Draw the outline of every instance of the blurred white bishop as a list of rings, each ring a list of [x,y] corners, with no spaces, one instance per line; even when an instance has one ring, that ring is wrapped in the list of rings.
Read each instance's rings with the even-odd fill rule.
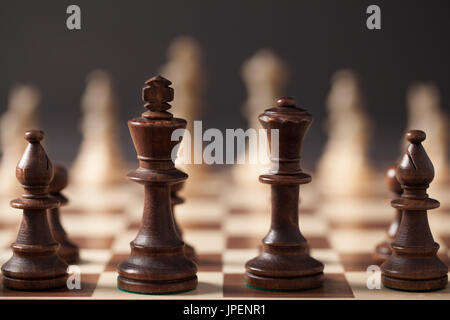
[[[407,129],[416,129],[426,131],[427,139],[422,143],[428,155],[432,162],[435,170],[435,175],[430,191],[440,187],[449,182],[449,178],[450,171],[448,167],[447,157],[448,147],[448,115],[443,112],[440,107],[440,96],[438,88],[433,83],[419,83],[411,86],[407,93],[407,100],[408,120]]]
[[[114,185],[125,181],[125,167],[119,145],[116,98],[113,91],[111,78],[109,74],[104,71],[96,70],[87,75],[87,85],[81,103],[83,116],[81,126],[82,140],[78,155],[70,172],[71,178],[71,182],[84,188],[100,188]]]
[[[363,107],[363,100],[356,75],[351,70],[339,70],[332,77],[331,91],[328,96],[327,103],[328,118],[327,122],[328,140],[318,165],[316,177],[316,182],[320,192],[332,196],[347,196],[368,194],[374,186],[373,182],[374,174],[368,160],[368,148],[370,143],[371,125]]]
[[[277,100],[283,95],[285,88],[288,76],[287,68],[281,59],[270,49],[260,49],[251,57],[243,63],[241,70],[242,77],[247,89],[247,99],[244,105],[243,114],[248,122],[248,127],[258,131],[262,128],[258,120],[258,116],[266,109],[275,106]],[[233,179],[238,183],[243,185],[252,186],[256,188],[262,184],[258,184],[258,177],[265,166],[261,160],[256,164],[248,164],[250,156],[260,160],[261,158],[256,155],[250,155],[248,145],[245,154],[238,155],[238,157],[245,157],[246,161],[245,164],[238,164],[233,167]],[[266,141],[264,137],[261,142]],[[262,147],[259,143],[257,147]],[[257,149],[253,151],[257,152]]]
[[[2,116],[0,122],[0,133],[2,156],[0,166],[0,195],[7,197],[16,196],[20,195],[22,189],[15,176],[15,169],[19,160],[20,160],[27,145],[27,141],[24,138],[25,131],[38,128],[36,116],[40,98],[39,92],[35,87],[27,85],[19,85],[12,88],[9,99],[8,109]]]

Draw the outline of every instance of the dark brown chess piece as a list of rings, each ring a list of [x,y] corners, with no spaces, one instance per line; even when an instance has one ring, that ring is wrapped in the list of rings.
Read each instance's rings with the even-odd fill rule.
[[[299,290],[320,287],[323,282],[323,264],[308,255],[309,247],[306,240],[300,232],[298,222],[299,209],[298,205],[299,197],[299,185],[309,183],[311,179],[310,175],[303,172],[300,163],[300,157],[303,139],[312,121],[312,116],[306,111],[295,106],[295,101],[291,98],[284,97],[277,101],[277,106],[267,110],[259,116],[259,121],[267,131],[269,141],[271,157],[271,167],[268,174],[261,175],[258,181],[271,185],[272,218],[270,230],[263,240],[263,247],[260,255],[246,263],[246,281],[251,287],[276,290]],[[278,129],[279,139],[279,154],[272,146],[276,141],[271,140],[271,133],[273,129]]]
[[[397,209],[396,210],[395,216],[388,229],[387,238],[376,246],[374,255],[374,259],[379,263],[386,261],[390,257],[392,252],[391,248],[391,244],[394,240],[398,232],[399,227],[401,220],[402,214],[401,210]],[[385,178],[386,184],[391,194],[391,200],[396,199],[400,197],[402,192],[401,186],[396,177],[396,166],[391,166],[386,172]]]
[[[171,188],[171,207],[173,215],[175,227],[176,231],[180,238],[181,239],[183,240],[183,232],[177,221],[175,214],[175,210],[174,210],[177,205],[184,203],[184,198],[180,197],[178,193],[183,187],[184,186],[184,182],[174,184]],[[185,242],[184,252],[187,258],[191,259],[195,262],[197,262],[197,258],[196,256],[195,249],[190,245],[186,243]]]
[[[60,245],[58,252],[58,254],[67,264],[75,264],[79,259],[79,248],[74,243],[69,240],[68,236],[61,223],[60,218],[60,212],[59,207],[48,209],[47,215],[49,223],[50,229],[55,239]],[[54,168],[54,176],[49,188],[50,195],[59,200],[61,206],[68,204],[68,199],[60,192],[67,186],[68,180],[68,175],[67,171],[64,167],[56,165]]]
[[[423,131],[411,130],[406,133],[406,138],[410,143],[396,169],[396,176],[403,190],[402,196],[398,199],[394,199],[391,203],[394,208],[402,210],[403,214],[397,236],[392,244],[392,255],[386,262],[381,265],[382,281],[385,286],[396,289],[410,291],[423,291],[436,290],[445,287],[448,281],[447,277],[448,267],[436,256],[440,245],[434,241],[428,222],[427,210],[438,208],[440,202],[429,198],[426,191],[434,177],[434,168],[421,143],[427,137]]]
[[[137,236],[131,243],[131,255],[118,266],[118,287],[127,291],[143,293],[168,293],[185,291],[193,289],[197,286],[196,265],[184,255],[184,244],[177,234],[171,209],[171,186],[187,179],[187,175],[174,167],[174,163],[171,158],[172,151],[179,141],[172,141],[171,137],[173,132],[178,129],[183,129],[187,126],[185,120],[173,117],[167,110],[171,107],[168,103],[173,100],[173,90],[170,86],[171,82],[157,75],[146,82],[147,87],[143,88],[143,100],[147,102],[145,106],[149,111],[143,113],[141,117],[129,120],[128,124],[131,136],[138,155],[139,168],[128,174],[128,178],[133,181],[144,185],[145,191],[144,206],[142,224]]]
[[[26,132],[25,138],[29,143],[23,155],[16,168],[16,177],[24,188],[24,192],[21,197],[11,201],[11,207],[23,210],[23,217],[16,241],[12,244],[13,256],[2,266],[3,280],[4,286],[19,290],[42,290],[62,287],[66,285],[67,275],[67,265],[57,254],[59,245],[52,236],[45,211],[59,206],[59,201],[49,195],[48,188],[53,176],[53,167],[40,143],[44,136],[43,131],[33,130]]]

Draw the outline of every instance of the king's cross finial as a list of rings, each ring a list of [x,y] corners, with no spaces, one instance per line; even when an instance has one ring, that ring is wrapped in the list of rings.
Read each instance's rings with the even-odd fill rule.
[[[166,111],[172,107],[168,102],[173,101],[174,95],[174,90],[170,86],[172,82],[158,75],[149,79],[145,83],[147,86],[143,88],[142,93],[142,99],[146,102],[145,106],[149,111],[143,113],[142,115],[144,118],[157,119],[168,119],[172,118],[172,114]]]

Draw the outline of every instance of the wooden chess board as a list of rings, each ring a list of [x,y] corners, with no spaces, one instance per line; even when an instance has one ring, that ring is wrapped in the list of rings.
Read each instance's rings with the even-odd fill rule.
[[[179,294],[167,295],[149,295],[128,293],[118,290],[116,284],[116,265],[129,254],[129,243],[136,236],[142,210],[142,190],[131,182],[121,189],[104,196],[108,205],[103,210],[98,202],[97,209],[89,209],[89,201],[71,194],[70,189],[65,193],[73,202],[62,210],[63,223],[70,236],[81,248],[81,260],[78,265],[81,271],[81,289],[64,289],[41,292],[28,292],[14,291],[0,286],[0,298],[5,299],[203,299],[409,299],[450,299],[450,286],[443,290],[425,293],[408,293],[385,288],[369,290],[366,283],[371,273],[367,273],[367,267],[375,264],[372,258],[373,249],[377,243],[384,239],[387,227],[394,214],[387,198],[378,196],[334,201],[321,199],[312,189],[313,184],[301,187],[300,228],[312,248],[311,255],[325,264],[325,280],[323,288],[296,292],[277,292],[254,290],[244,285],[244,263],[258,253],[260,241],[268,230],[270,222],[269,186],[253,188],[237,187],[229,181],[229,174],[223,173],[206,177],[199,182],[192,180],[187,188],[186,202],[175,209],[177,218],[184,231],[185,241],[195,247],[199,258],[198,275],[199,284],[196,290]],[[441,208],[429,213],[430,226],[435,239],[441,246],[439,254],[443,261],[450,265],[450,207],[444,203]],[[20,210],[4,210],[0,217],[0,264],[4,263],[12,254],[9,246],[14,240],[17,234]],[[3,199],[2,208],[9,204]]]

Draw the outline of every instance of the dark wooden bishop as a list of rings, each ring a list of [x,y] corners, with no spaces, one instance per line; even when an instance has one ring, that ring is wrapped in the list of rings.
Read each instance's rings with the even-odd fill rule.
[[[47,219],[46,210],[59,207],[59,201],[48,194],[49,184],[53,177],[53,167],[40,143],[44,136],[42,131],[34,130],[26,132],[25,138],[29,143],[23,155],[16,168],[16,177],[24,188],[24,192],[21,197],[11,201],[11,207],[23,210],[23,218],[16,241],[12,244],[13,256],[2,266],[3,282],[4,286],[19,290],[42,290],[62,287],[66,285],[67,275],[67,265],[57,254],[59,245],[52,236]]]
[[[436,290],[445,287],[448,281],[447,277],[448,267],[436,256],[440,245],[434,241],[428,222],[427,210],[438,208],[440,202],[429,198],[426,191],[434,177],[434,168],[421,143],[427,137],[423,131],[411,130],[406,133],[406,139],[411,142],[396,169],[396,176],[403,190],[402,196],[398,199],[394,199],[391,203],[394,208],[402,210],[403,214],[397,235],[392,245],[392,254],[386,262],[381,265],[382,281],[385,286],[396,289],[410,291],[423,291]]]
[[[402,211],[398,209],[395,209],[395,216],[388,229],[387,235],[386,239],[377,245],[374,253],[374,257],[377,263],[381,263],[385,261],[390,257],[392,252],[391,248],[391,244],[394,240],[398,232],[399,227],[401,220],[402,215]],[[391,166],[386,172],[385,178],[386,184],[391,194],[390,196],[392,200],[399,198],[401,196],[402,190],[401,186],[396,177],[396,166]]]
[[[183,238],[183,232],[178,222],[177,221],[175,214],[175,207],[180,204],[184,203],[184,198],[180,197],[178,193],[183,188],[184,184],[184,182],[174,184],[171,188],[171,207],[176,231],[180,238],[184,241]],[[184,252],[187,258],[197,262],[197,259],[194,247],[185,242]]]
[[[323,282],[323,264],[308,255],[309,247],[306,240],[299,230],[298,217],[299,185],[309,183],[311,179],[310,175],[303,172],[300,163],[300,156],[304,137],[312,122],[312,116],[306,111],[295,106],[295,101],[291,98],[284,97],[277,101],[277,106],[267,110],[259,116],[259,121],[267,131],[270,146],[271,158],[271,167],[268,174],[259,176],[260,183],[271,184],[272,217],[270,230],[263,240],[262,254],[246,263],[246,281],[251,287],[276,290],[299,290],[320,287]],[[278,147],[278,154],[273,147],[277,143],[271,139],[273,129],[278,129],[279,142]]]
[[[173,117],[167,110],[171,107],[168,103],[173,100],[173,90],[170,86],[171,81],[157,75],[146,82],[147,87],[143,88],[143,100],[148,103],[144,106],[149,110],[143,113],[141,117],[129,120],[128,125],[139,162],[139,168],[127,175],[130,180],[144,185],[145,190],[143,216],[141,227],[137,236],[131,243],[131,255],[118,266],[118,287],[127,291],[143,293],[168,293],[185,291],[193,289],[197,286],[196,265],[184,255],[184,243],[177,233],[171,208],[171,186],[187,179],[187,175],[175,168],[171,156],[173,149],[180,142],[171,140],[172,133],[178,129],[183,129],[187,126],[185,120]]]
[[[60,245],[58,252],[58,254],[67,264],[75,264],[79,259],[79,248],[69,238],[60,220],[60,212],[59,207],[48,209],[47,215],[51,231],[55,239]],[[68,199],[60,192],[68,185],[68,172],[63,166],[55,165],[54,170],[54,176],[49,188],[50,195],[57,199],[62,206],[68,204]]]

